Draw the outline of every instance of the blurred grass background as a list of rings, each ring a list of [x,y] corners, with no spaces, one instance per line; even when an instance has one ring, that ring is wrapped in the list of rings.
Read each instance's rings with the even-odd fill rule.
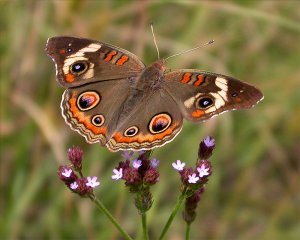
[[[121,182],[116,183],[111,180],[112,170],[121,158],[119,153],[110,153],[107,149],[87,144],[84,139],[66,125],[60,113],[60,102],[63,89],[56,84],[54,63],[45,54],[44,49],[48,36],[67,35],[86,37],[120,46],[136,54],[148,64],[156,60],[156,52],[148,23],[153,20],[160,52],[163,57],[197,46],[211,39],[216,39],[215,44],[197,51],[174,58],[168,62],[168,68],[196,68],[230,75],[255,85],[263,91],[265,99],[251,110],[226,113],[199,125],[186,122],[182,132],[173,142],[155,151],[153,156],[160,160],[160,182],[153,189],[154,205],[149,214],[151,239],[156,239],[174,204],[179,192],[179,177],[171,167],[171,163],[178,158],[192,166],[195,162],[198,144],[203,137],[211,135],[216,138],[217,146],[212,159],[214,171],[197,211],[198,217],[192,226],[191,239],[300,239],[299,182],[300,128],[300,1],[94,1],[0,0],[0,32],[1,74],[0,87],[1,160],[0,239],[120,239],[116,230],[88,199],[82,199],[68,191],[58,179],[56,173],[58,165],[66,162],[66,149],[73,145],[80,145],[85,151],[84,172],[88,175],[100,176],[102,186],[96,190],[96,194],[133,237],[140,238],[141,220],[132,203],[132,197],[124,188]],[[183,239],[185,225],[179,213],[171,227],[166,239]]]

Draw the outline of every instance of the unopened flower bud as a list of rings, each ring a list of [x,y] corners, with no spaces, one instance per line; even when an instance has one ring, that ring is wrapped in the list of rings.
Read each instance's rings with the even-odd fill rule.
[[[71,162],[73,165],[75,169],[80,171],[82,168],[82,163],[83,151],[80,147],[74,146],[68,149],[68,157]]]
[[[207,159],[211,156],[213,151],[215,147],[215,141],[212,137],[208,136],[209,137],[204,138],[200,143],[198,151],[198,157],[201,159]]]
[[[185,205],[185,209],[183,212],[183,218],[188,224],[192,223],[195,219],[196,215],[196,209],[201,197],[201,194],[204,190],[204,188],[200,188],[191,196],[187,198],[186,197]]]
[[[149,169],[145,172],[143,180],[144,180],[144,183],[151,185],[152,185],[159,181],[159,173],[156,169],[152,168]]]
[[[139,211],[140,213],[144,213],[150,209],[153,203],[152,195],[149,190],[148,188],[143,191],[137,194],[135,200],[135,205]]]
[[[133,168],[126,168],[128,169],[123,169],[123,178],[126,182],[126,185],[137,185],[141,183],[141,178],[137,169]]]

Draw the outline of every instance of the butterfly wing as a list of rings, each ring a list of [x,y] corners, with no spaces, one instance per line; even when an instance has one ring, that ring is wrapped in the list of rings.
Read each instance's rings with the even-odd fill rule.
[[[101,145],[105,145],[112,151],[129,149],[136,150],[146,150],[161,146],[170,141],[179,133],[182,127],[183,118],[195,122],[203,121],[228,110],[250,108],[264,97],[259,90],[252,86],[230,77],[218,74],[196,70],[178,70],[163,75],[162,71],[163,67],[162,61],[158,61],[148,68],[133,54],[123,49],[107,44],[87,39],[62,36],[50,38],[47,43],[46,52],[55,61],[57,81],[63,86],[68,88],[64,93],[61,105],[63,116],[68,124],[86,138],[89,143],[100,142]]]
[[[102,145],[105,145],[108,140],[111,131],[113,131],[116,127],[120,113],[122,110],[123,102],[128,98],[129,90],[129,83],[128,79],[121,79],[123,80],[118,80],[116,85],[114,80],[103,81],[87,84],[83,86],[68,89],[64,92],[61,104],[62,114],[67,124],[74,130],[84,136],[87,142],[92,143],[98,142]]]
[[[53,37],[48,39],[46,46],[46,53],[55,61],[57,81],[64,87],[72,87],[82,85],[88,83],[107,80],[120,79],[135,76],[145,68],[145,65],[133,54],[125,50],[112,45],[88,39],[63,36]]]
[[[183,122],[183,118],[181,113],[178,109],[176,102],[172,98],[165,90],[160,89],[156,91],[151,91],[144,95],[136,96],[137,101],[131,111],[120,117],[118,126],[107,143],[107,146],[111,151],[126,150],[130,149],[135,151],[140,150],[148,150],[156,147],[161,146],[170,141],[180,132]]]
[[[190,121],[197,122],[201,122],[221,113],[231,110],[250,108],[263,99],[263,94],[255,87],[228,76],[209,72],[190,69],[181,70],[175,71],[165,74],[164,79],[165,77],[164,87],[176,102],[185,118]]]

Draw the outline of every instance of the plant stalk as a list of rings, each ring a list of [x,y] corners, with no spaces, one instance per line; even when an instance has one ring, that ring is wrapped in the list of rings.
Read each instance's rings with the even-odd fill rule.
[[[143,239],[145,240],[149,240],[148,230],[147,223],[146,213],[141,213],[142,221],[143,235]]]
[[[111,214],[108,210],[99,199],[97,199],[93,194],[90,198],[96,205],[98,209],[104,213],[114,225],[119,231],[122,236],[127,240],[133,240],[128,234],[120,225],[117,221]]]
[[[182,203],[185,198],[186,191],[187,189],[185,188],[182,192],[177,201],[175,206],[172,211],[166,224],[164,227],[162,232],[159,238],[159,240],[162,240],[165,236],[165,235],[169,228],[180,207]]]
[[[188,240],[189,240],[190,236],[190,223],[187,223],[186,226],[186,230],[185,239]]]

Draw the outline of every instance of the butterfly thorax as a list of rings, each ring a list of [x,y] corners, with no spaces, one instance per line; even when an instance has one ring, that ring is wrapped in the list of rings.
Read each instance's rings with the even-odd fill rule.
[[[160,88],[163,81],[164,65],[164,64],[162,60],[158,60],[148,67],[147,67],[142,71],[140,75],[133,79],[131,87],[134,90],[145,92],[149,92],[158,90]]]
[[[123,105],[122,111],[120,115],[120,120],[127,116],[137,106],[139,102],[143,101],[144,98],[151,98],[151,95],[160,89],[162,84],[164,80],[163,76],[164,72],[163,61],[159,60],[148,67],[147,66],[144,70],[140,75],[134,78],[130,79],[130,92],[129,96]]]

